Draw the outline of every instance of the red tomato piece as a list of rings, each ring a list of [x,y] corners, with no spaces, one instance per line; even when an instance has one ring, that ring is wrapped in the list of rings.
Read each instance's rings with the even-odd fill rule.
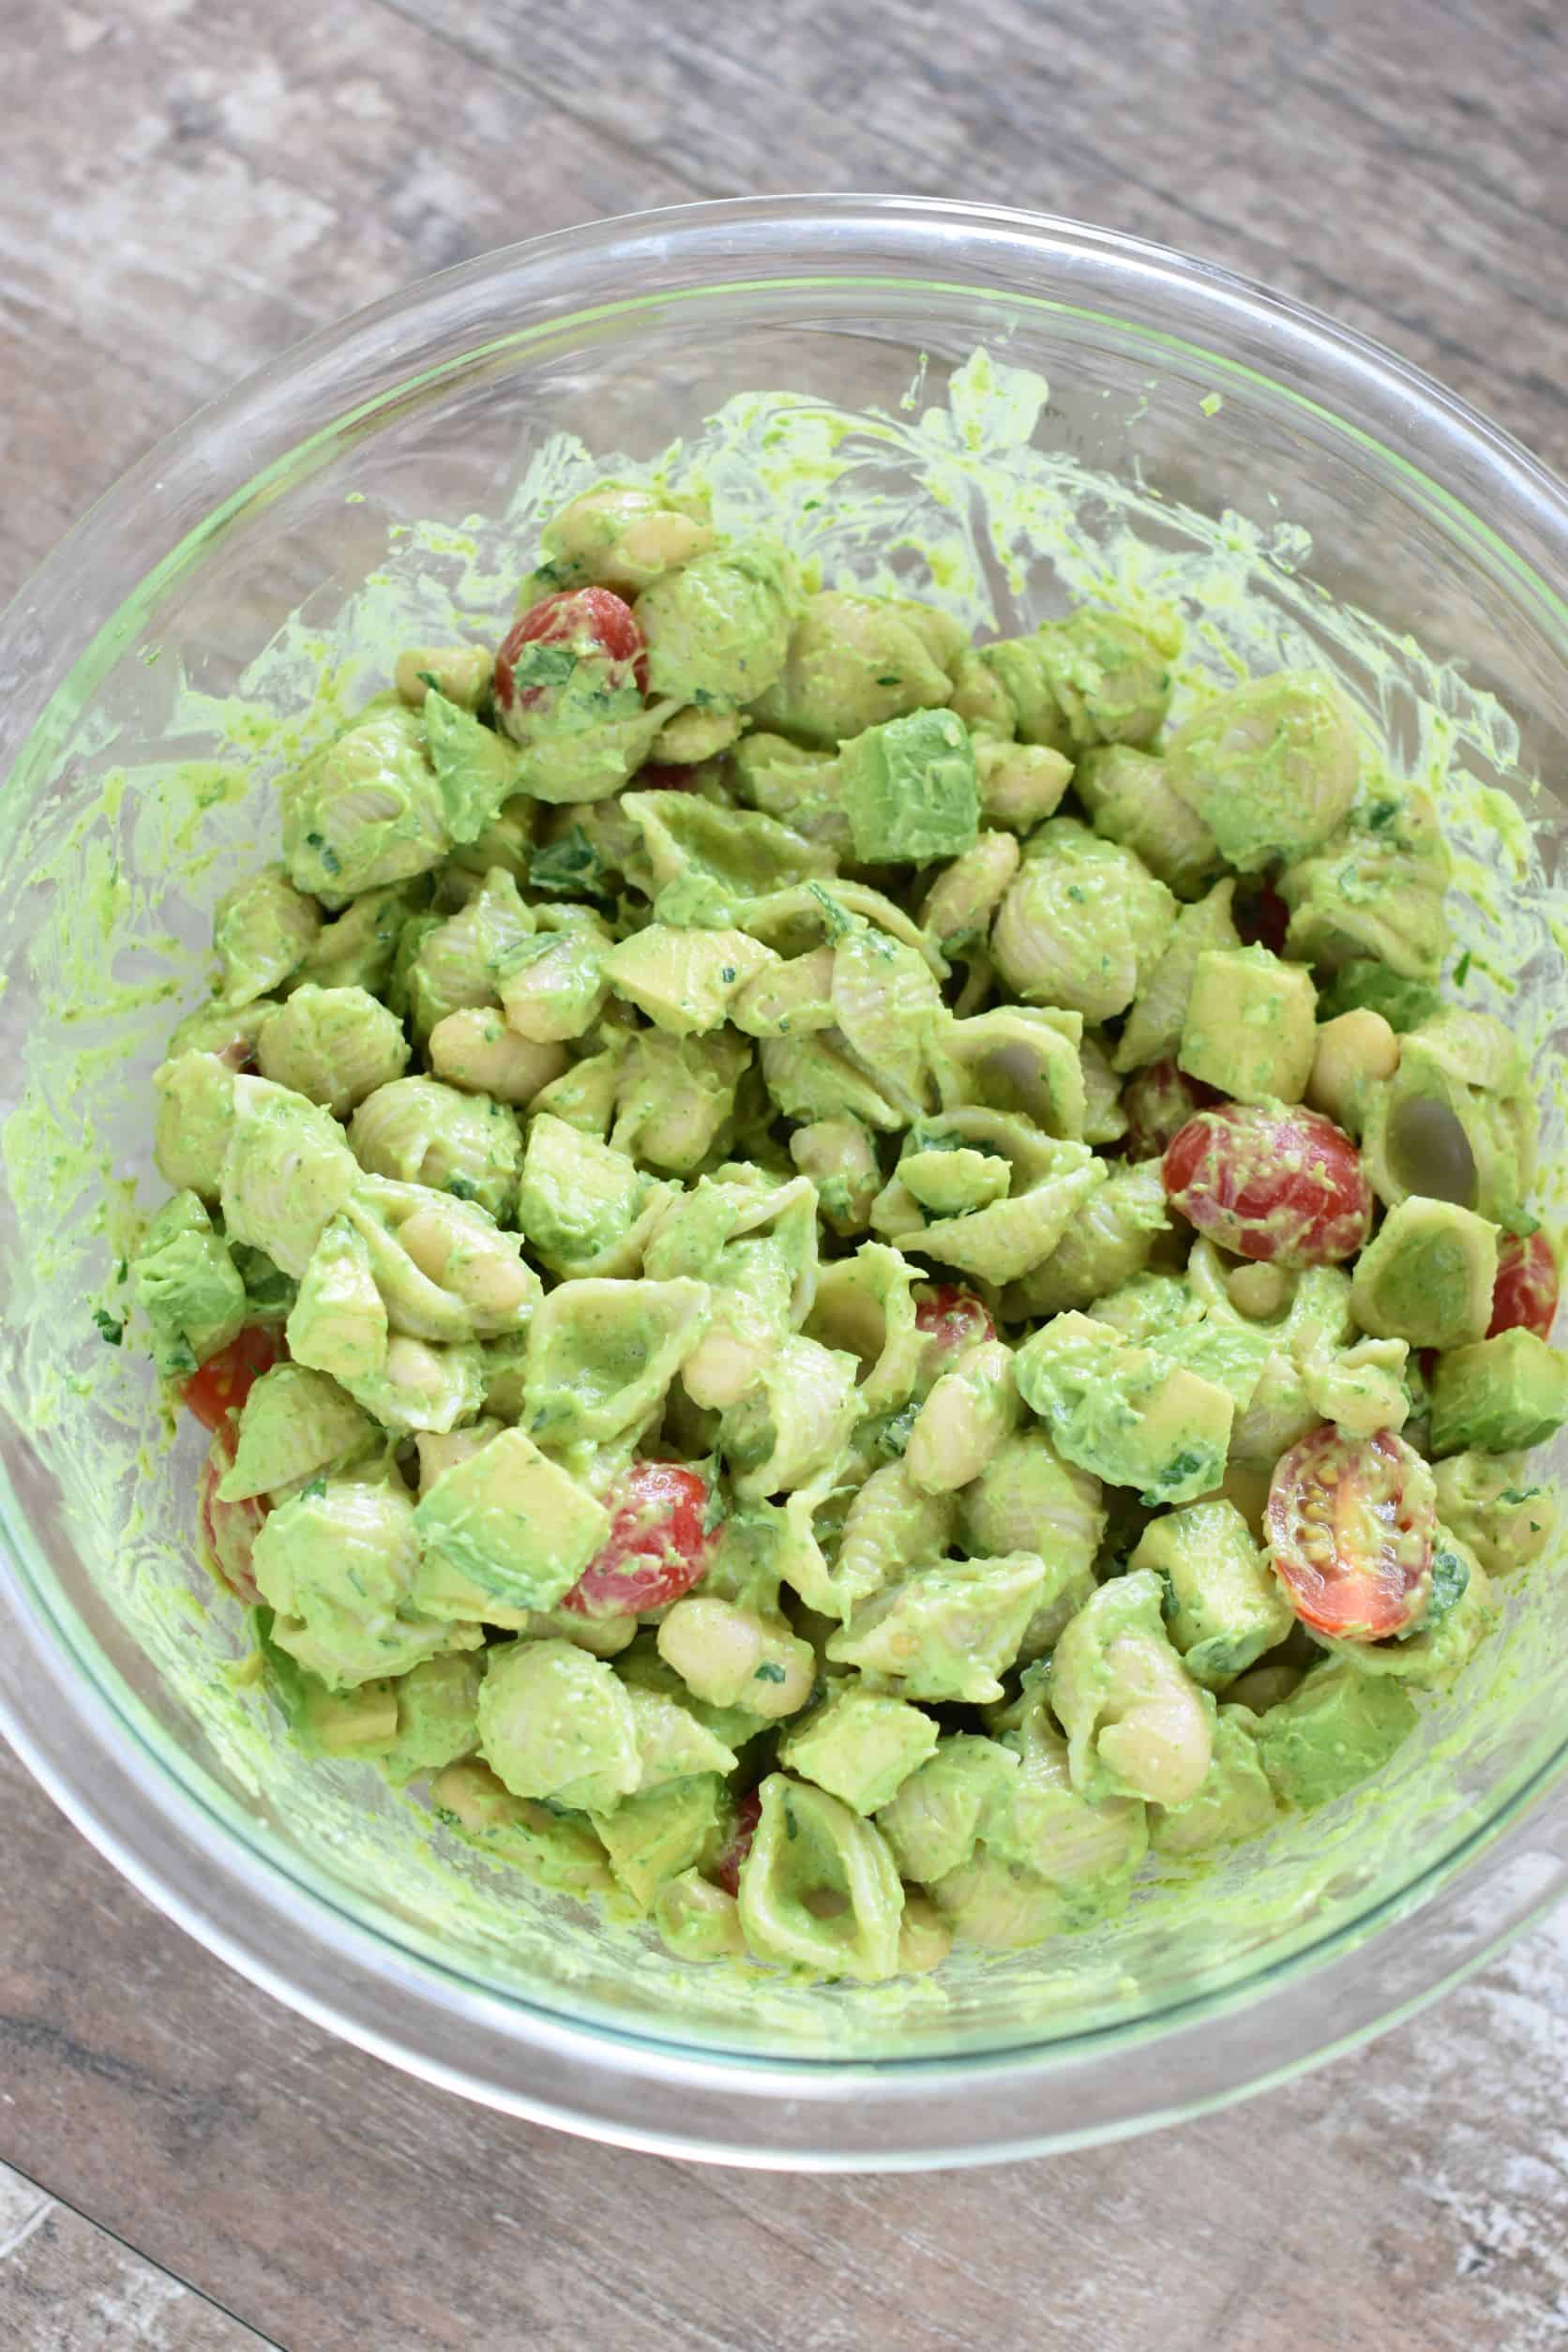
[[[916,1293],[915,1326],[934,1343],[933,1352],[945,1356],[995,1337],[995,1323],[981,1300],[957,1285],[939,1284]]]
[[[656,762],[647,762],[636,771],[627,789],[639,791],[688,791],[693,789],[698,779],[699,770],[693,766]]]
[[[1234,912],[1235,924],[1244,945],[1261,944],[1276,956],[1284,952],[1290,910],[1274,887],[1265,882],[1257,892],[1237,905]]]
[[[1324,1116],[1293,1105],[1276,1108],[1226,1102],[1194,1115],[1175,1137],[1164,1155],[1163,1179],[1169,1203],[1222,1247],[1247,1259],[1295,1267],[1343,1260],[1364,1246],[1370,1228],[1372,1196],[1356,1146]]]
[[[749,1852],[761,1812],[761,1795],[754,1791],[739,1800],[734,1809],[729,1840],[711,1874],[713,1882],[733,1897],[738,1895],[739,1871]]]
[[[1181,1072],[1174,1061],[1167,1059],[1135,1072],[1123,1088],[1121,1101],[1129,1123],[1124,1145],[1129,1158],[1137,1162],[1163,1154],[1184,1124],[1200,1109],[1223,1100],[1217,1090]]]
[[[678,1600],[700,1580],[709,1562],[713,1541],[705,1524],[711,1490],[702,1476],[682,1465],[652,1460],[634,1461],[609,1499],[614,1508],[611,1531],[604,1545],[560,1605],[575,1613],[593,1618],[641,1614]]]
[[[1264,1525],[1276,1574],[1299,1620],[1330,1637],[1371,1641],[1403,1632],[1420,1617],[1429,1594],[1436,1530],[1436,1497],[1432,1474],[1421,1456],[1394,1433],[1385,1430],[1365,1440],[1348,1440],[1327,1425],[1300,1440],[1274,1468]]]
[[[611,686],[627,683],[622,672],[629,671],[640,691],[646,691],[646,641],[628,604],[611,590],[597,586],[550,595],[526,611],[505,635],[496,655],[493,689],[497,708],[505,719],[544,708],[550,690],[544,683],[517,689],[514,671],[521,649],[530,644],[559,646],[575,654],[580,659],[604,664]]]
[[[232,1503],[219,1500],[215,1489],[234,1460],[236,1441],[234,1423],[226,1421],[216,1428],[198,1481],[198,1523],[204,1564],[227,1590],[247,1606],[253,1606],[261,1599],[250,1566],[253,1543],[269,1507],[260,1496]]]
[[[1559,1303],[1560,1274],[1555,1254],[1545,1233],[1538,1231],[1527,1237],[1505,1234],[1501,1240],[1487,1338],[1513,1328],[1524,1328],[1549,1341]]]
[[[255,1380],[280,1361],[284,1352],[279,1336],[272,1327],[250,1324],[181,1384],[181,1395],[187,1407],[204,1426],[216,1430],[230,1412],[242,1408]]]

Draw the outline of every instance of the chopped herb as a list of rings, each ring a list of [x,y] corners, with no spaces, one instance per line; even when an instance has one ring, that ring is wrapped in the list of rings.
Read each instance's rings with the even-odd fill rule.
[[[324,1475],[316,1475],[301,1490],[300,1500],[324,1498],[326,1492],[326,1483]]]
[[[429,689],[437,693],[441,692],[440,681],[437,675],[429,670],[423,670],[416,673],[420,681],[426,685]]]
[[[1381,800],[1375,804],[1368,812],[1367,822],[1371,829],[1380,829],[1388,825],[1399,813],[1399,803],[1395,800]]]
[[[1502,1503],[1511,1506],[1519,1506],[1530,1500],[1542,1490],[1536,1486],[1522,1489],[1510,1487],[1502,1491],[1498,1500]]]
[[[792,1809],[786,1804],[784,1808],[784,1817],[787,1838],[792,1843],[798,1835],[798,1826]]]
[[[733,965],[725,965],[721,970],[721,982],[725,985],[732,984],[737,977],[736,969]]]
[[[898,686],[902,683],[900,673],[884,673],[877,676],[875,682],[878,686],[890,687]]]
[[[122,1256],[117,1264],[114,1278],[116,1285],[124,1285],[128,1277],[128,1260]]]
[[[1431,1631],[1448,1616],[1462,1598],[1470,1582],[1470,1566],[1455,1553],[1442,1548],[1435,1557],[1427,1605],[1420,1619],[1397,1637],[1402,1639]]]
[[[1204,1458],[1200,1453],[1192,1449],[1185,1449],[1173,1458],[1168,1466],[1162,1483],[1168,1485],[1173,1485],[1192,1475],[1201,1465]]]
[[[125,1326],[123,1320],[117,1320],[101,1307],[95,1310],[93,1319],[104,1342],[116,1348],[122,1344]]]
[[[714,707],[718,699],[709,690],[701,686],[693,688],[692,701],[694,707],[704,710]]]
[[[875,1440],[878,1450],[891,1458],[900,1458],[906,1450],[910,1435],[920,1410],[920,1404],[912,1401],[896,1412],[886,1416]]]
[[[785,1671],[782,1666],[773,1662],[763,1662],[755,1671],[753,1679],[762,1681],[772,1684],[782,1684],[785,1681]]]
[[[476,1187],[469,1179],[460,1174],[449,1179],[445,1188],[449,1195],[460,1200],[471,1201],[476,1198]]]
[[[1462,987],[1468,978],[1472,963],[1471,950],[1466,949],[1455,965],[1453,977],[1455,987]]]
[[[1505,1230],[1519,1239],[1529,1238],[1541,1229],[1541,1221],[1526,1209],[1520,1208],[1502,1220]]]
[[[531,689],[545,686],[561,686],[569,681],[578,666],[579,656],[568,647],[536,642],[524,645],[513,664],[514,687]]]

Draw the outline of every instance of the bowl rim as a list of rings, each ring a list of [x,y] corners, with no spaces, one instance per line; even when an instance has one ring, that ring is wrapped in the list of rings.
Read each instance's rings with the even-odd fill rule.
[[[126,1877],[198,1941],[317,2024],[430,2080],[533,2119],[655,2151],[726,2162],[828,2169],[980,2162],[1121,2135],[1219,2105],[1355,2045],[1475,1968],[1556,1895],[1536,1893],[1395,2010],[1205,2090],[1079,2131],[1056,2127],[978,2140],[963,2128],[960,2108],[983,2080],[1005,2078],[1009,2102],[1080,2057],[1059,2040],[1003,2052],[869,2061],[744,2055],[578,2019],[462,1982],[468,1996],[505,2011],[509,2045],[531,2054],[536,2079],[524,2090],[467,2069],[450,2052],[372,2022],[387,2007],[386,1955],[396,1953],[399,1998],[419,2012],[433,1967],[343,1912],[224,1826],[145,1745],[113,1694],[29,1591],[14,1530],[6,1524],[0,1586],[44,1677],[63,1670],[102,1758],[124,1760],[128,1733],[153,1770],[140,1780],[159,1829],[195,1837],[204,1867],[183,1871],[172,1850],[149,1862],[116,1808],[93,1788],[85,1740],[74,1754],[27,1707],[11,1666],[0,1677],[0,1727],[54,1802]],[[23,662],[36,617],[96,551],[113,547],[132,515],[143,529],[149,506],[185,521],[161,560],[117,596],[70,677],[10,731],[19,751],[113,638],[131,598],[150,592],[191,545],[264,490],[272,467],[311,445],[296,438],[195,516],[225,438],[265,446],[258,418],[281,393],[354,384],[366,359],[385,365],[385,328],[461,326],[466,365],[489,348],[468,299],[477,290],[515,288],[502,344],[594,314],[567,302],[552,280],[588,260],[626,263],[673,244],[723,255],[750,230],[833,235],[844,254],[878,240],[914,266],[886,275],[1071,309],[1037,293],[927,274],[943,257],[942,238],[1000,240],[1047,257],[1106,262],[1207,305],[1187,337],[1158,334],[1225,372],[1259,373],[1204,340],[1229,319],[1267,328],[1279,345],[1269,355],[1381,393],[1423,458],[1377,449],[1479,530],[1546,608],[1568,653],[1568,609],[1530,561],[1425,470],[1479,457],[1500,478],[1568,577],[1568,491],[1522,444],[1378,341],[1236,273],[1147,240],[1025,209],[920,197],[805,194],[688,204],[579,225],[487,253],[393,294],[294,344],[174,430],[95,503],[0,614],[0,685]],[[1109,2040],[1144,2049],[1280,1999],[1304,1976],[1318,1981],[1376,1932],[1450,1892],[1477,1855],[1506,1842],[1545,1789],[1563,1778],[1565,1748],[1442,1858],[1364,1915],[1236,1983],[1086,2037],[1091,2054]],[[238,1853],[283,1882],[279,1914],[332,1909],[339,1937],[326,1970],[307,1984],[216,1914],[213,1885],[240,1879]],[[871,2094],[915,2120],[904,2144],[867,2152],[837,2143],[822,2097]],[[334,1976],[348,1981],[343,1932],[371,1947],[379,1968],[362,1971],[369,2009],[333,1996]],[[800,2111],[797,2124],[759,2144],[757,2092]],[[688,2111],[678,2126],[650,2118],[646,2092],[675,2085]],[[584,2099],[583,2075],[597,2069],[629,2095],[611,2112]],[[802,282],[776,267],[757,280],[714,276],[694,293]],[[1269,375],[1270,384],[1352,436],[1355,424]],[[352,400],[321,430],[339,433],[362,412]],[[540,280],[536,316],[522,324],[530,289],[517,280]],[[915,2088],[940,2114],[917,2118],[908,2094]],[[372,413],[395,395],[385,382],[362,406]],[[867,282],[852,271],[826,270],[830,282]]]

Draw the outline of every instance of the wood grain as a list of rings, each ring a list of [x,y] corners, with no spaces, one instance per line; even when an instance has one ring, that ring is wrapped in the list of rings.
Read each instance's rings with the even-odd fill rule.
[[[1165,238],[1293,290],[1427,365],[1560,465],[1567,464],[1568,34],[1550,0],[750,0],[746,8],[552,0],[0,0],[8,100],[0,162],[0,595],[124,464],[195,404],[313,326],[429,269],[540,228],[692,195],[807,187],[895,187],[1043,205]],[[1,2187],[0,2342],[28,2352],[247,2344],[249,2328],[294,2352],[826,2352],[1091,2346],[1097,2352],[1543,2352],[1568,2340],[1568,2151],[1560,2114],[1568,2053],[1568,1922],[1539,1932],[1432,2014],[1285,2091],[1153,2139],[1001,2172],[824,2181],[706,2171],[570,2142],[456,2103],[324,2038],[208,1959],[117,1880],[7,1757],[0,1766],[8,1911],[0,1944],[0,2153],[43,2188]]]
[[[268,2341],[45,2193],[11,2168],[0,2164],[0,2308],[8,2352],[262,2352]]]

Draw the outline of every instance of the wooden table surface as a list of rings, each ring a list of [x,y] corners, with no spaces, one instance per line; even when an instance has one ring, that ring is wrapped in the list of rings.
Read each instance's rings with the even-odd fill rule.
[[[0,168],[0,601],[102,486],[199,402],[316,324],[486,247],[602,214],[721,193],[875,187],[992,198],[1122,225],[1266,278],[1396,346],[1568,470],[1568,25],[1560,0],[796,0],[707,8],[657,0],[0,0],[6,97]],[[1087,2345],[1091,2352],[1526,2352],[1568,2342],[1568,1917],[1536,1933],[1435,2011],[1361,2053],[1229,2114],[1117,2148],[993,2172],[822,2181],[714,2171],[595,2148],[486,2115],[324,2039],[204,1954],[129,1891],[0,1756],[7,1907],[0,1946],[0,2343],[17,2352],[219,2351],[270,2341],[298,2352],[599,2347],[602,2352]]]

